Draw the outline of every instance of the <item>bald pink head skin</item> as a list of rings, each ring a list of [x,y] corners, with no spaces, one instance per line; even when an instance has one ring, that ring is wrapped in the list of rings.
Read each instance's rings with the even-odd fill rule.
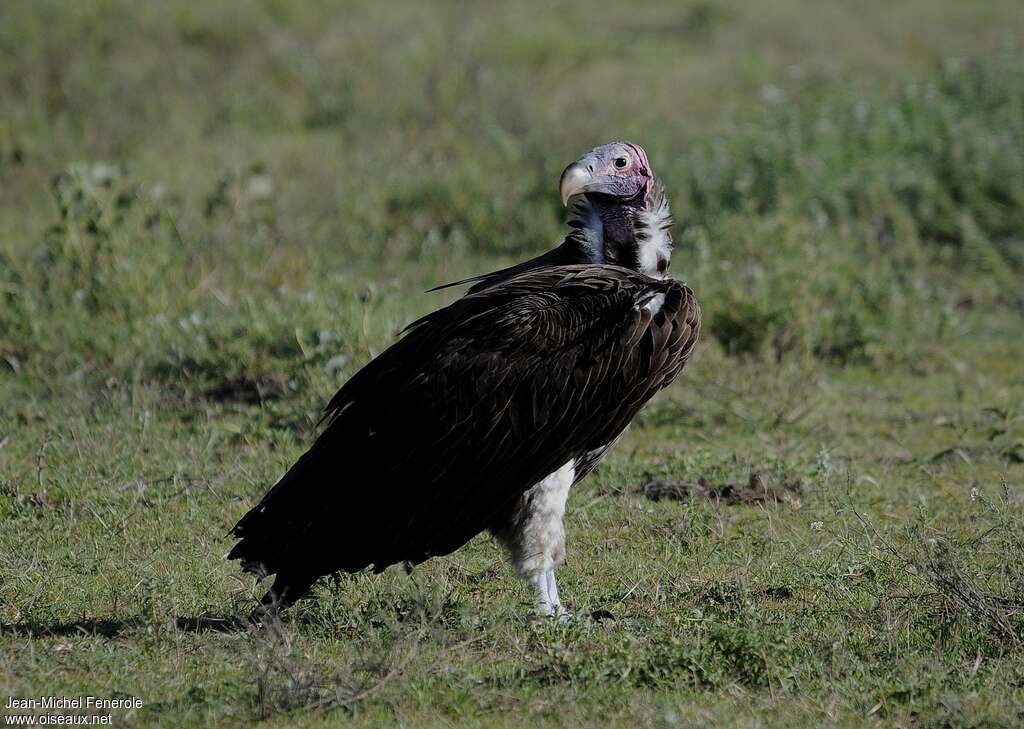
[[[626,141],[614,141],[592,149],[563,171],[560,182],[560,193],[563,204],[568,205],[570,198],[583,193],[593,200],[603,195],[613,198],[620,203],[643,204],[650,190],[653,173],[645,151],[639,145]]]

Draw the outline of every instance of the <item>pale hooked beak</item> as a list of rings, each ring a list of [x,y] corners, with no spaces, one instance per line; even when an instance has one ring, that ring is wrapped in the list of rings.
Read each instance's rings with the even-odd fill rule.
[[[560,194],[563,206],[566,206],[570,198],[574,195],[584,191],[586,187],[592,180],[592,174],[587,168],[577,162],[569,165],[563,172],[560,181]]]

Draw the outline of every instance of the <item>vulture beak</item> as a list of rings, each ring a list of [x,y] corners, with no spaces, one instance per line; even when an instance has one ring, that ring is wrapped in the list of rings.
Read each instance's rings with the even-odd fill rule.
[[[563,206],[567,206],[569,199],[574,195],[586,191],[588,185],[592,180],[592,173],[585,167],[579,163],[575,162],[566,167],[562,174],[560,181],[560,194]]]

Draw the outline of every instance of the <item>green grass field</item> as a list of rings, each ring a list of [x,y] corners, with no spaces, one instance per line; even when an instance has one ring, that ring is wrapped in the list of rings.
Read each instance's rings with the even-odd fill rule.
[[[188,3],[16,1],[0,4],[0,687],[5,699],[55,695],[141,698],[141,709],[114,712],[114,726],[1011,727],[1024,723],[1024,21],[1018,2],[778,2],[520,3]],[[621,136],[642,143],[671,193],[677,221],[674,274],[690,283],[705,308],[703,340],[684,375],[645,409],[609,458],[571,495],[568,562],[559,574],[566,605],[581,617],[567,626],[533,617],[531,595],[487,537],[415,569],[325,581],[280,623],[257,632],[243,622],[261,590],[225,559],[231,526],[314,439],[320,410],[334,390],[417,316],[445,304],[458,292],[421,293],[434,284],[503,266],[555,245],[564,226],[556,188],[561,168],[591,146]]]

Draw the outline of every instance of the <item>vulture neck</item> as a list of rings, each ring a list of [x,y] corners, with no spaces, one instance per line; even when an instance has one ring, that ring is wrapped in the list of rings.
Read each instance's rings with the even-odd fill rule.
[[[574,214],[569,225],[584,233],[586,254],[593,257],[584,262],[605,263],[621,266],[652,277],[661,278],[665,276],[671,259],[672,247],[671,229],[673,220],[662,182],[655,178],[643,196],[635,200],[623,201],[601,196],[585,196],[573,209]],[[573,236],[571,232],[562,246]]]
[[[558,247],[516,265],[486,274],[439,286],[431,290],[436,290],[467,283],[474,283],[467,293],[474,293],[533,269],[553,266],[579,264],[615,264],[658,278],[664,277],[671,256],[672,242],[670,231],[672,218],[662,185],[656,180],[640,206],[620,202],[612,203],[610,199],[592,200],[586,195],[579,196],[573,204],[568,224],[571,229]]]

